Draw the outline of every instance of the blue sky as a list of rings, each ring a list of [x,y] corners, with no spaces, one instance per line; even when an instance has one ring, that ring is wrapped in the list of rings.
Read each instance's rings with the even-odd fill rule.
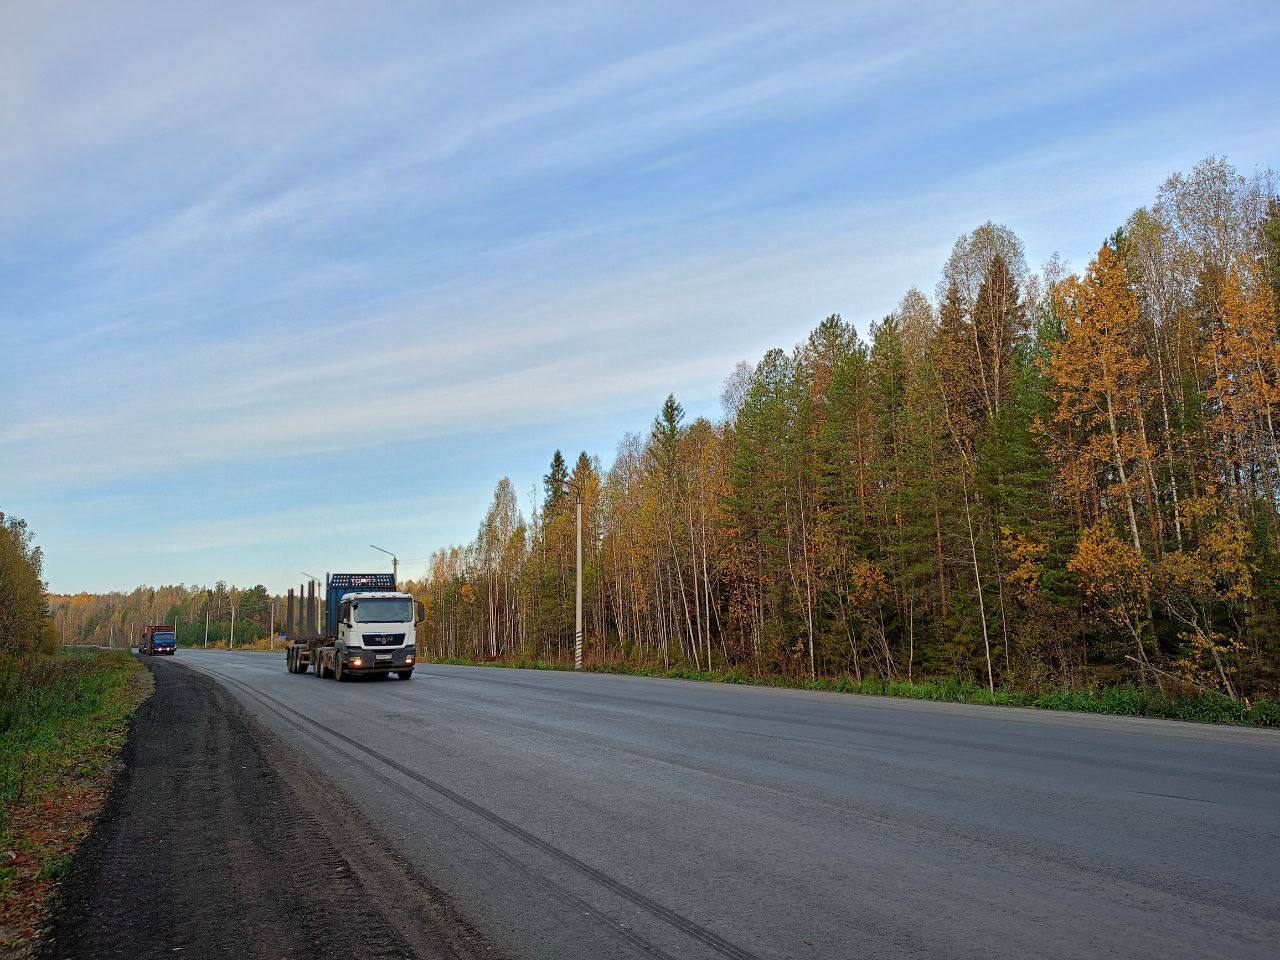
[[[864,330],[914,284],[930,292],[955,237],[990,218],[1020,234],[1033,267],[1058,251],[1075,267],[1169,174],[1216,152],[1246,171],[1280,164],[1280,4],[1213,4],[758,4],[552,4],[0,3],[0,510],[27,518],[47,552],[47,579],[56,591],[223,579],[283,588],[305,571],[385,568],[374,542],[414,559],[472,535],[499,476],[529,492],[556,447],[598,453],[607,464],[624,430],[643,430],[669,390],[694,414],[717,415],[720,384],[736,362],[797,341],[826,313],[840,312]]]

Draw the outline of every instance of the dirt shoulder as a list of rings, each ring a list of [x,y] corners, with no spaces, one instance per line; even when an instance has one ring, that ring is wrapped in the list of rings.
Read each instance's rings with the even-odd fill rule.
[[[368,818],[299,754],[256,721],[218,683],[182,666],[179,659],[148,663],[156,677],[156,693],[139,708],[124,754],[125,766],[92,833],[77,853],[63,886],[54,924],[40,956],[46,958],[168,957],[307,958],[493,957],[493,951],[451,908],[442,895],[366,826]]]

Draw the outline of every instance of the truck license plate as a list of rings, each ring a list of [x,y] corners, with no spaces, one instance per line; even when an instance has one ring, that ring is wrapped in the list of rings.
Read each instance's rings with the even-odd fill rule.
[[[389,661],[393,659],[391,654],[378,654],[374,656],[376,661]]]

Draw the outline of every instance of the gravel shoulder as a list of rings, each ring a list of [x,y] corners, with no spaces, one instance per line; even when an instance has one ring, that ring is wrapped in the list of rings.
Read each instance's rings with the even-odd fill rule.
[[[305,958],[471,958],[497,955],[432,884],[370,829],[367,815],[295,750],[263,726],[215,681],[182,665],[179,661],[147,662],[156,678],[155,694],[138,709],[123,756],[125,764],[99,820],[71,864],[42,958],[174,957]]]

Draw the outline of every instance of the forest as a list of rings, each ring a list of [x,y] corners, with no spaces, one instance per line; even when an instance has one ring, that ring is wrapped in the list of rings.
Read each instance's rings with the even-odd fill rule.
[[[436,551],[425,579],[410,586],[428,606],[423,653],[440,658],[567,661],[573,642],[576,497],[584,514],[585,642],[588,664],[725,669],[794,677],[951,678],[995,690],[1131,685],[1244,699],[1275,696],[1280,681],[1280,314],[1280,205],[1270,170],[1243,177],[1227,160],[1211,157],[1162,184],[1151,202],[1105,233],[1091,261],[1075,273],[1057,258],[1032,271],[1017,235],[989,222],[958,238],[932,293],[910,288],[891,313],[859,330],[837,314],[823,319],[801,343],[737,366],[724,383],[722,420],[691,419],[670,395],[646,431],[624,436],[608,469],[584,452],[570,465],[559,452],[524,510],[510,480],[501,479],[473,542]]]
[[[190,646],[234,647],[259,646],[268,641],[273,619],[272,607],[280,615],[285,606],[261,584],[244,589],[219,581],[211,587],[188,585],[140,586],[129,592],[62,594],[50,594],[49,601],[51,622],[64,643],[94,644],[124,648],[142,626],[152,624],[172,624],[176,626],[178,643]],[[282,631],[283,622],[277,618],[274,622],[278,633]]]

